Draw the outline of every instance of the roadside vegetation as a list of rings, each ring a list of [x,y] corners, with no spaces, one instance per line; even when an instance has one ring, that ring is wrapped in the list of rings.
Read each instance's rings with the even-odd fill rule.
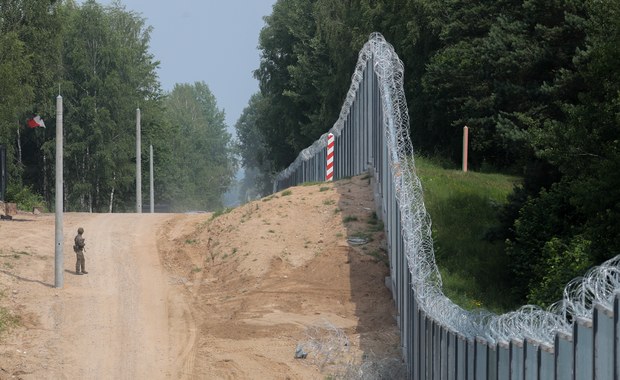
[[[0,342],[4,341],[2,337],[4,333],[19,324],[19,318],[13,314],[10,310],[2,305],[6,299],[7,295],[7,289],[0,289]],[[22,255],[29,255],[29,253],[21,251],[19,252],[10,250],[9,252],[0,249],[0,257],[2,260],[0,270],[9,270],[14,269],[16,260],[19,260]]]
[[[416,165],[423,187],[425,205],[432,219],[432,229],[436,259],[442,276],[444,293],[457,304],[466,309],[484,308],[496,312],[503,312],[520,306],[519,301],[510,296],[510,263],[505,251],[505,242],[493,238],[494,232],[500,224],[498,216],[501,209],[507,202],[508,196],[520,179],[509,175],[466,172],[452,168],[445,168],[438,162],[423,158],[416,158]]]

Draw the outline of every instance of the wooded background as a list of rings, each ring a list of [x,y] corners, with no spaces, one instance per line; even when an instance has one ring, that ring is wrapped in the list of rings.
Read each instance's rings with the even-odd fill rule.
[[[118,4],[105,8],[91,0],[79,5],[72,1],[38,0],[0,0],[0,144],[6,145],[10,179],[6,196],[23,204],[44,203],[51,206],[54,193],[55,99],[60,91],[65,103],[65,202],[68,211],[128,211],[135,205],[135,108],[142,109],[143,159],[146,163],[149,143],[155,149],[155,191],[158,203],[167,203],[172,211],[220,208],[222,195],[234,178],[237,153],[246,171],[243,194],[259,195],[269,191],[273,174],[282,169],[336,121],[361,47],[372,32],[381,32],[394,47],[405,65],[405,86],[415,153],[456,165],[461,155],[461,132],[464,124],[470,128],[470,168],[477,171],[511,173],[523,178],[497,216],[500,225],[481,238],[505,240],[514,278],[511,290],[518,299],[545,305],[557,300],[565,282],[620,252],[620,1],[556,0],[485,0],[473,2],[450,0],[277,0],[258,39],[262,62],[254,74],[260,85],[236,124],[238,139],[235,143],[227,132],[223,114],[206,83],[179,84],[169,93],[163,93],[156,74],[157,60],[149,51],[150,28],[142,17]],[[34,114],[42,115],[48,128],[28,128],[25,121]]]

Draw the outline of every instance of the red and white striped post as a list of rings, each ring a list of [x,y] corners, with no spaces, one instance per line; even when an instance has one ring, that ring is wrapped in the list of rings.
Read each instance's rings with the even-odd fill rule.
[[[327,150],[326,173],[326,181],[332,181],[333,179],[333,168],[334,152],[334,148],[335,142],[334,135],[331,133],[328,134],[327,145]]]

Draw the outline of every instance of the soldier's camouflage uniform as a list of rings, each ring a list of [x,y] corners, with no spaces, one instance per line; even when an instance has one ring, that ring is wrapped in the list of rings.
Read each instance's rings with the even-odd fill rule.
[[[82,233],[78,233],[75,237],[74,242],[74,247],[73,247],[77,257],[76,266],[76,274],[87,274],[85,267],[85,259],[84,254],[85,240],[82,236]]]

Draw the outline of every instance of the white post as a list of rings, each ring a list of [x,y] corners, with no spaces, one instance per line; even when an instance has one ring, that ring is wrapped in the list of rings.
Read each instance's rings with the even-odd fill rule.
[[[63,254],[63,199],[64,195],[63,186],[63,103],[62,96],[58,95],[56,105],[56,146],[55,199],[55,288],[63,288],[64,273]]]
[[[142,204],[141,185],[142,187],[141,178],[141,127],[140,123],[141,115],[140,110],[138,107],[136,110],[136,213],[142,213]]]
[[[467,172],[468,168],[468,128],[466,125],[463,129],[463,142],[462,163],[462,170],[463,172]]]
[[[154,179],[153,160],[153,147],[154,146],[150,145],[150,212],[154,214]]]

